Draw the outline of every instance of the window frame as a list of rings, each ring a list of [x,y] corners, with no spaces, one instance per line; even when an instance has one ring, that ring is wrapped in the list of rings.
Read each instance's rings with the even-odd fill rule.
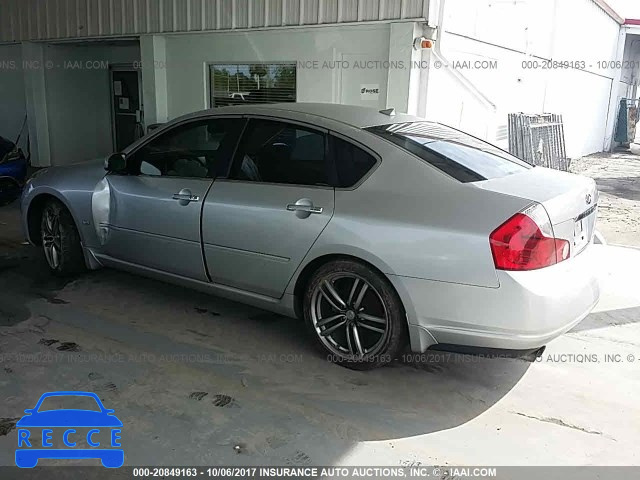
[[[225,114],[223,115],[215,115],[189,118],[179,122],[167,124],[162,128],[155,130],[146,141],[137,145],[125,155],[125,164],[128,163],[129,159],[135,155],[141,150],[164,135],[192,124],[201,123],[205,123],[217,120],[239,119],[243,121],[238,137],[235,143],[230,161],[225,174],[225,179],[227,175],[236,155],[239,144],[244,135],[248,122],[248,120],[245,115],[237,114]],[[154,178],[181,179],[199,180],[211,182],[222,177],[207,177],[201,178],[197,177],[181,176],[149,175],[141,172],[135,173],[129,173],[109,172],[109,175],[116,175]]]
[[[248,115],[244,115],[247,121],[235,149],[234,156],[224,177],[220,177],[215,181],[224,181],[228,182],[261,185],[266,185],[286,187],[327,189],[332,190],[335,188],[334,168],[334,159],[330,152],[329,141],[329,130],[325,128],[320,127],[296,120],[268,115],[261,115],[252,114]],[[230,178],[232,168],[240,159],[241,146],[245,140],[252,120],[267,121],[282,123],[314,132],[323,135],[324,141],[324,161],[329,183],[326,185],[314,185],[291,183],[265,182],[259,182],[248,180]]]
[[[236,60],[232,60],[228,61],[212,61],[206,62],[207,108],[211,109],[224,108],[227,106],[215,106],[213,101],[214,93],[212,74],[213,76],[212,67],[221,66],[240,66],[263,65],[270,65],[268,66],[278,65],[293,66],[295,69],[296,78],[295,83],[295,99],[291,102],[284,102],[284,103],[298,103],[299,93],[298,84],[299,74],[298,61],[292,61],[281,60],[271,61],[252,61],[240,62]],[[283,103],[283,102],[255,102],[248,101],[242,105],[271,105],[275,103]]]
[[[137,145],[125,154],[125,162],[147,145],[172,130],[194,123],[216,120],[235,119],[244,120],[232,154],[232,158],[224,173],[214,178],[207,178],[147,175],[142,173],[134,174],[127,173],[109,172],[108,175],[141,176],[152,178],[185,179],[208,181],[216,181],[297,187],[325,189],[334,189],[338,191],[353,191],[360,187],[380,166],[383,159],[375,150],[361,142],[340,132],[298,120],[266,114],[258,114],[223,113],[204,116],[192,117],[173,123],[168,123],[153,131],[145,141]],[[229,178],[232,167],[236,161],[239,149],[247,133],[247,128],[252,120],[266,120],[298,126],[324,135],[325,157],[325,164],[327,164],[330,183],[326,186],[322,185],[290,184],[286,183],[258,182]],[[338,187],[336,158],[330,137],[334,136],[353,145],[369,154],[376,160],[376,164],[356,183],[350,187]],[[392,142],[369,132],[376,137],[390,144],[396,145]],[[439,169],[430,165],[435,170],[443,174]]]

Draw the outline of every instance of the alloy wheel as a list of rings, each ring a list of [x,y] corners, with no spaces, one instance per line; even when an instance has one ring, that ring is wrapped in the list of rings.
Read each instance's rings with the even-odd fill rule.
[[[56,269],[60,266],[62,259],[62,254],[60,220],[59,215],[54,212],[51,208],[46,208],[44,214],[44,220],[42,226],[42,242],[45,256],[49,265],[52,269]]]
[[[384,348],[389,332],[389,316],[382,298],[376,289],[365,279],[357,275],[340,273],[326,276],[314,289],[311,299],[311,318],[313,326],[320,340],[329,351],[342,357],[359,358],[375,356]]]

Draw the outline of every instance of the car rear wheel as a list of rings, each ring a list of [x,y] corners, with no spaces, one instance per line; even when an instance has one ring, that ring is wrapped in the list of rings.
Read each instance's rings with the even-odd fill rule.
[[[74,275],[85,270],[85,265],[80,238],[74,221],[69,211],[59,201],[50,201],[43,209],[41,221],[41,238],[44,255],[49,267],[54,274],[62,276]]]
[[[365,264],[349,260],[337,260],[325,264],[316,271],[310,280],[304,296],[304,313],[305,319],[317,342],[330,361],[352,369],[363,370],[375,368],[390,362],[401,354],[407,343],[407,322],[403,306],[397,294],[386,278]]]

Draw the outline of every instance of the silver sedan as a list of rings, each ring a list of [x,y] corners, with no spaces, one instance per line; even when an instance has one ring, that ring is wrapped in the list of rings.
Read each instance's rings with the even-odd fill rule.
[[[22,220],[28,240],[41,247],[53,273],[70,276],[85,269],[118,268],[208,292],[286,315],[303,318],[327,359],[351,368],[365,369],[387,363],[407,351],[423,352],[429,348],[466,350],[491,349],[534,351],[575,325],[591,311],[600,296],[588,246],[593,240],[598,192],[592,179],[528,165],[492,145],[454,129],[416,117],[352,106],[301,103],[218,108],[178,118],[107,159],[40,171],[28,183],[22,198]]]

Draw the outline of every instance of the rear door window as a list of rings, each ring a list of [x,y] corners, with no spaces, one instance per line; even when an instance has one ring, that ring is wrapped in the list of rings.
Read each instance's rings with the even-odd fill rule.
[[[373,156],[354,144],[332,135],[330,138],[330,147],[335,161],[336,175],[336,186],[340,188],[348,188],[353,186],[359,182],[363,177],[367,175],[377,162]]]
[[[367,130],[388,140],[415,155],[459,181],[465,183],[480,181],[503,177],[524,171],[533,167],[497,147],[465,133],[446,126],[430,122],[413,122],[371,127]]]
[[[329,185],[328,167],[325,152],[325,133],[284,122],[258,119],[252,119],[249,124],[238,149],[230,177],[237,180],[266,183],[324,186]]]

